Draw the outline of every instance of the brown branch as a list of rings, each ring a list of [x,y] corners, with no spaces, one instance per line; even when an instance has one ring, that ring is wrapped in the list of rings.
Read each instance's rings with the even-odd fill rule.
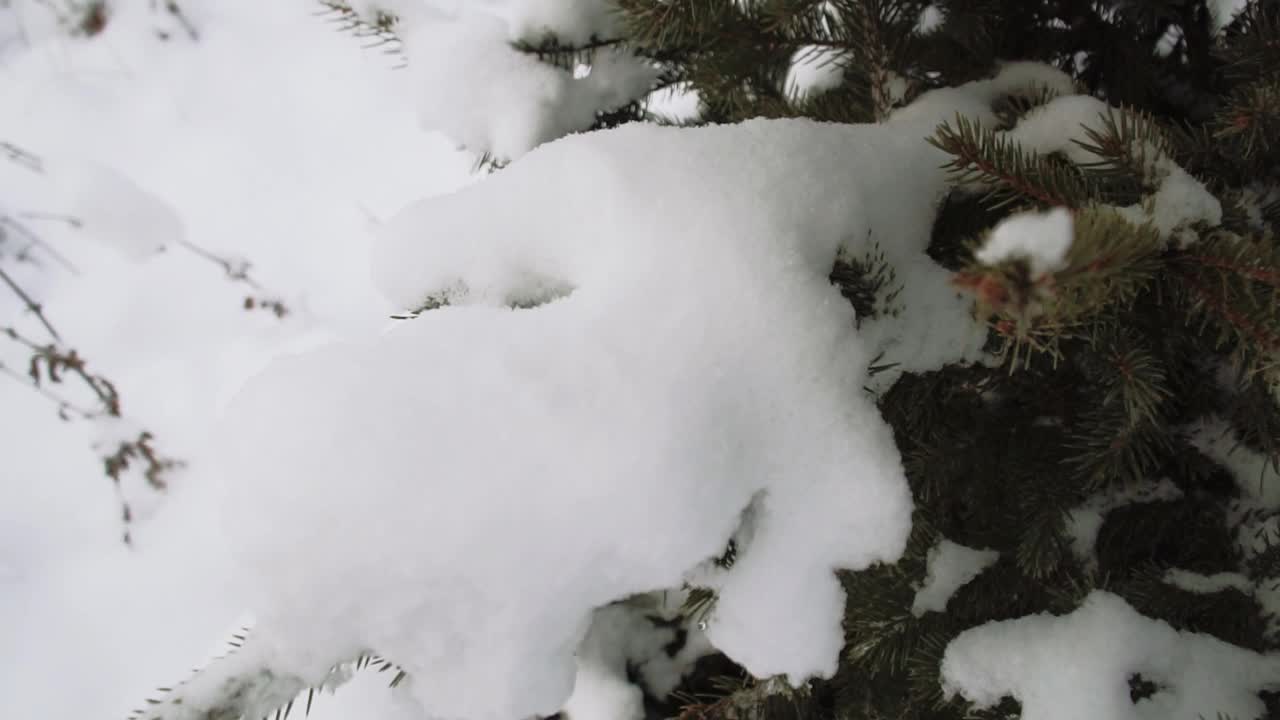
[[[74,413],[83,419],[94,419],[95,414],[76,405],[50,390],[45,386],[32,381],[29,376],[18,372],[7,366],[4,362],[0,360],[0,373],[12,379],[22,385],[41,395],[51,402],[57,405],[59,415],[61,419],[66,420],[70,419],[67,414],[69,412]]]
[[[243,259],[238,261],[217,254],[184,238],[177,238],[177,243],[197,256],[220,267],[231,281],[245,284],[261,296],[246,296],[243,305],[246,310],[265,309],[270,311],[278,318],[282,318],[289,314],[289,309],[284,301],[274,296],[250,275],[251,264]]]
[[[1280,271],[1255,268],[1241,265],[1221,258],[1210,256],[1187,254],[1185,258],[1199,263],[1207,267],[1231,271],[1243,277],[1274,286],[1280,287]]]
[[[1078,204],[1063,195],[1055,195],[1021,179],[1016,175],[1003,172],[996,164],[987,161],[977,152],[961,157],[989,176],[997,178],[1021,194],[1032,197],[1048,205],[1062,205],[1074,210],[1078,210]]]
[[[1231,308],[1225,299],[1217,296],[1196,279],[1190,271],[1180,269],[1179,273],[1188,287],[1197,295],[1207,308],[1214,312],[1230,325],[1237,328],[1264,349],[1273,350],[1280,348],[1280,337],[1259,326]]]

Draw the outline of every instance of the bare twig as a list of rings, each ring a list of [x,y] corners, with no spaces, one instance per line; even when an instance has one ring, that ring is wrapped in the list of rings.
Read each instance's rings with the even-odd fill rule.
[[[24,224],[9,216],[0,216],[0,230],[7,228],[27,241],[30,245],[39,246],[51,257],[68,271],[75,275],[79,275],[79,269],[59,251]],[[22,216],[34,219],[47,219],[46,215],[24,214]],[[4,233],[0,232],[0,240]],[[79,227],[78,223],[72,227]]]
[[[163,0],[163,9],[168,12],[187,34],[191,41],[199,41],[199,33],[195,26],[179,5],[176,0]],[[156,7],[156,0],[152,1],[153,11]]]
[[[251,266],[247,261],[233,259],[220,256],[202,247],[183,238],[178,238],[176,242],[198,256],[221,267],[229,278],[235,281],[244,283],[256,290],[262,290],[262,287],[248,274]]]
[[[243,283],[260,295],[245,296],[244,305],[245,310],[265,309],[270,311],[278,318],[282,318],[290,312],[283,300],[268,291],[250,275],[251,264],[245,260],[221,256],[183,238],[177,238],[177,244],[201,258],[222,268],[227,277],[235,282]]]
[[[60,335],[47,318],[43,312],[42,306],[31,298],[29,294],[10,277],[7,272],[0,268],[0,278],[17,296],[24,304],[29,312],[35,315],[54,340],[61,342]]]
[[[9,158],[8,159],[33,171],[41,174],[44,170],[43,162],[38,156],[23,149],[11,143],[5,142],[0,142],[0,152]]]
[[[12,327],[0,328],[0,334],[32,351],[29,369],[25,377],[0,361],[0,372],[36,392],[56,405],[60,419],[69,420],[73,414],[84,420],[121,417],[120,397],[114,385],[108,378],[88,372],[84,359],[73,350],[63,349],[51,344],[42,345],[20,334]],[[127,545],[132,543],[130,528],[134,515],[122,487],[122,474],[136,463],[140,463],[142,476],[153,490],[160,492],[168,488],[167,473],[183,466],[182,462],[162,455],[155,449],[153,433],[141,429],[136,436],[99,449],[104,472],[111,480],[120,505],[121,518],[124,525],[122,539]],[[67,372],[79,378],[98,400],[99,407],[93,410],[82,408],[49,389],[42,380],[47,379],[52,383],[62,383]]]
[[[104,412],[89,416],[91,417],[104,414],[115,417],[121,417],[121,405],[119,395],[113,383],[105,377],[90,373],[86,367],[86,361],[73,349],[65,349],[53,344],[40,344],[24,336],[11,327],[2,327],[0,332],[10,339],[27,348],[32,352],[28,373],[32,381],[39,385],[44,377],[55,383],[61,383],[64,372],[69,372],[81,379],[83,383],[97,398]]]
[[[76,405],[43,385],[32,381],[30,377],[7,366],[4,362],[0,360],[0,373],[5,375],[21,385],[30,389],[56,405],[58,409],[59,418],[70,421],[72,413],[83,419],[92,419],[95,414]]]

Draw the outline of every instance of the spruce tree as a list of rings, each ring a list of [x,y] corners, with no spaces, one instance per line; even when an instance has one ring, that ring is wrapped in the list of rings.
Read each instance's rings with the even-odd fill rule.
[[[698,112],[674,124],[701,127],[763,117],[854,123],[880,122],[928,91],[982,79],[1015,60],[1044,63],[1071,75],[1079,95],[1097,100],[1051,151],[1027,129],[1065,106],[1055,90],[998,99],[999,124],[985,126],[958,115],[927,139],[949,157],[952,187],[938,203],[928,255],[949,272],[988,328],[986,361],[919,373],[903,372],[874,396],[903,457],[916,509],[906,554],[898,563],[840,575],[848,596],[839,672],[796,688],[775,678],[753,678],[722,655],[707,657],[671,696],[651,699],[652,718],[916,718],[1019,717],[1016,700],[981,709],[946,691],[940,674],[946,649],[965,630],[1039,613],[1069,614],[1096,590],[1114,594],[1148,617],[1260,653],[1280,652],[1280,508],[1260,501],[1280,475],[1280,2],[1254,0],[1232,17],[1223,6],[1201,0],[616,0],[618,35],[573,41],[549,35],[515,41],[518,52],[568,72],[609,49],[642,58],[657,70],[644,95],[598,111],[589,132],[635,122],[671,123],[645,101],[668,87],[697,94]],[[1073,233],[1068,251],[1048,268],[1018,253],[985,260],[981,248],[1008,218],[1056,208],[1069,212]],[[898,292],[892,265],[874,254],[836,259],[830,280],[863,318],[875,317],[913,299]],[[912,611],[942,541],[999,553],[938,610]],[[347,29],[385,44],[398,42],[395,8],[358,9],[336,0],[323,1]],[[1210,219],[1165,194],[1170,176],[1201,182],[1222,210]],[[788,84],[793,65],[817,59],[830,78],[823,88],[803,91]],[[715,612],[714,591],[693,587],[684,611],[694,622]],[[1158,685],[1137,673],[1128,679],[1134,702],[1152,696]],[[480,164],[498,174],[509,160],[480,147]],[[1280,716],[1279,676],[1264,697],[1270,717]],[[1227,577],[1232,580],[1194,591],[1187,578]],[[393,670],[393,660],[365,657],[355,662]],[[417,312],[448,304],[437,296]],[[717,562],[733,565],[733,544]]]

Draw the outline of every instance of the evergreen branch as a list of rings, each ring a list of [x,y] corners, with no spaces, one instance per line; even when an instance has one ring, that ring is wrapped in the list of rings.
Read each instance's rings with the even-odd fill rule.
[[[1059,359],[1063,342],[1089,336],[1099,324],[1111,323],[1118,313],[1128,312],[1135,300],[1156,280],[1163,265],[1160,255],[1163,244],[1157,232],[1148,225],[1136,226],[1106,206],[1091,206],[1076,212],[1073,221],[1074,235],[1061,269],[1033,277],[1026,262],[1018,259],[993,267],[971,261],[968,267],[954,277],[953,284],[975,295],[979,317],[994,317],[992,327],[1006,342],[998,354],[1013,370],[1029,360],[1033,352]]]
[[[593,35],[587,41],[577,44],[565,44],[553,35],[548,35],[536,42],[521,39],[511,42],[511,46],[518,51],[535,57],[541,61],[571,72],[579,65],[589,65],[596,51],[601,49],[623,47],[624,38],[600,38]]]
[[[916,55],[914,29],[920,8],[916,4],[901,0],[862,0],[854,4],[855,12],[842,14],[848,21],[839,26],[857,34],[862,40],[854,44],[852,69],[864,68],[862,75],[867,78],[876,119],[884,121],[896,104],[892,84],[895,76],[902,77],[905,69]]]
[[[1232,235],[1219,233],[1195,245],[1174,258],[1172,265],[1176,277],[1189,293],[1188,320],[1201,319],[1202,324],[1213,318],[1219,330],[1218,345],[1229,343],[1250,358],[1250,365],[1263,368],[1273,365],[1280,350],[1280,248],[1269,242],[1250,242]]]
[[[1245,85],[1234,92],[1214,117],[1212,125],[1214,139],[1226,144],[1233,156],[1250,168],[1262,171],[1280,158],[1280,141],[1275,140],[1280,136],[1280,76],[1271,76],[1258,79]]]
[[[1250,1],[1225,33],[1224,41],[1216,53],[1224,65],[1224,73],[1229,79],[1246,80],[1256,78],[1280,66],[1280,9],[1274,2]]]
[[[1160,124],[1152,115],[1129,107],[1115,108],[1109,106],[1106,112],[1100,115],[1101,127],[1082,126],[1088,141],[1072,140],[1076,144],[1099,158],[1096,162],[1081,164],[1081,168],[1109,179],[1119,176],[1136,184],[1147,192],[1154,190],[1159,179],[1154,176],[1153,164],[1158,158],[1170,155],[1170,143]]]
[[[945,166],[960,183],[980,183],[989,187],[986,200],[996,206],[1002,206],[1028,199],[1044,207],[1063,206],[1074,209],[1081,208],[1092,194],[1088,183],[1074,167],[1027,150],[1000,132],[982,127],[978,122],[957,114],[954,126],[945,122],[928,141],[953,157]]]
[[[1087,349],[1081,349],[1081,369],[1100,393],[1099,400],[1095,406],[1096,411],[1105,412],[1119,409],[1130,427],[1143,423],[1167,424],[1166,407],[1172,398],[1171,379],[1164,364],[1136,331],[1122,327],[1107,329],[1088,343]]]
[[[379,10],[370,18],[361,15],[345,0],[315,0],[322,7],[317,14],[337,24],[340,32],[347,32],[359,39],[372,41],[364,45],[365,49],[385,48],[388,54],[403,55],[403,43],[396,30],[399,20],[398,16],[391,13]]]
[[[883,251],[876,242],[871,247],[862,258],[848,256],[843,249],[839,252],[829,275],[829,280],[854,307],[859,326],[864,319],[872,319],[885,315],[897,315],[894,305],[905,287],[896,281],[896,270],[886,261]]]
[[[1233,307],[1228,297],[1223,293],[1214,291],[1189,270],[1181,269],[1179,274],[1184,284],[1191,290],[1194,297],[1191,309],[1193,316],[1200,315],[1206,318],[1210,315],[1217,316],[1223,329],[1219,342],[1224,345],[1229,335],[1236,335],[1242,342],[1241,347],[1255,346],[1267,353],[1280,349],[1280,334],[1249,317],[1247,313]]]
[[[396,670],[387,687],[396,688],[407,676],[407,672],[388,659],[372,653],[362,653],[352,660],[334,664],[318,683],[309,683],[295,676],[278,673],[264,664],[261,655],[251,643],[249,628],[243,628],[227,642],[228,651],[216,658],[205,668],[194,670],[189,678],[178,686],[157,688],[154,696],[145,699],[145,706],[134,710],[127,720],[287,720],[295,706],[302,705],[305,716],[309,716],[316,695],[345,683],[351,673],[370,670],[382,673]]]
[[[1078,430],[1071,435],[1066,447],[1073,453],[1065,463],[1084,480],[1086,489],[1093,491],[1110,485],[1130,486],[1147,479],[1157,469],[1172,447],[1172,440],[1156,423],[1140,420],[1136,421],[1124,412],[1113,412],[1106,409],[1098,409],[1083,414],[1078,424]]]
[[[1047,506],[1025,510],[1020,523],[1021,530],[1013,556],[1019,569],[1028,577],[1040,580],[1048,579],[1059,572],[1063,564],[1071,555],[1069,542],[1066,533],[1066,515],[1061,506]]]
[[[1194,253],[1188,253],[1181,255],[1184,259],[1205,267],[1223,270],[1244,278],[1280,288],[1280,265],[1274,265],[1267,267],[1259,267],[1235,260]]]

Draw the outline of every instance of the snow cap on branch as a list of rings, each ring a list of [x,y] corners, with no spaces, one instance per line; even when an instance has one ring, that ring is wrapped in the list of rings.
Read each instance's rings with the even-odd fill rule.
[[[987,265],[994,265],[1012,259],[1023,259],[1029,263],[1032,275],[1036,276],[1062,269],[1073,238],[1073,225],[1070,211],[1065,208],[1056,208],[1042,213],[1031,212],[1018,214],[1004,220],[991,231],[983,246],[975,252],[976,259]]]

